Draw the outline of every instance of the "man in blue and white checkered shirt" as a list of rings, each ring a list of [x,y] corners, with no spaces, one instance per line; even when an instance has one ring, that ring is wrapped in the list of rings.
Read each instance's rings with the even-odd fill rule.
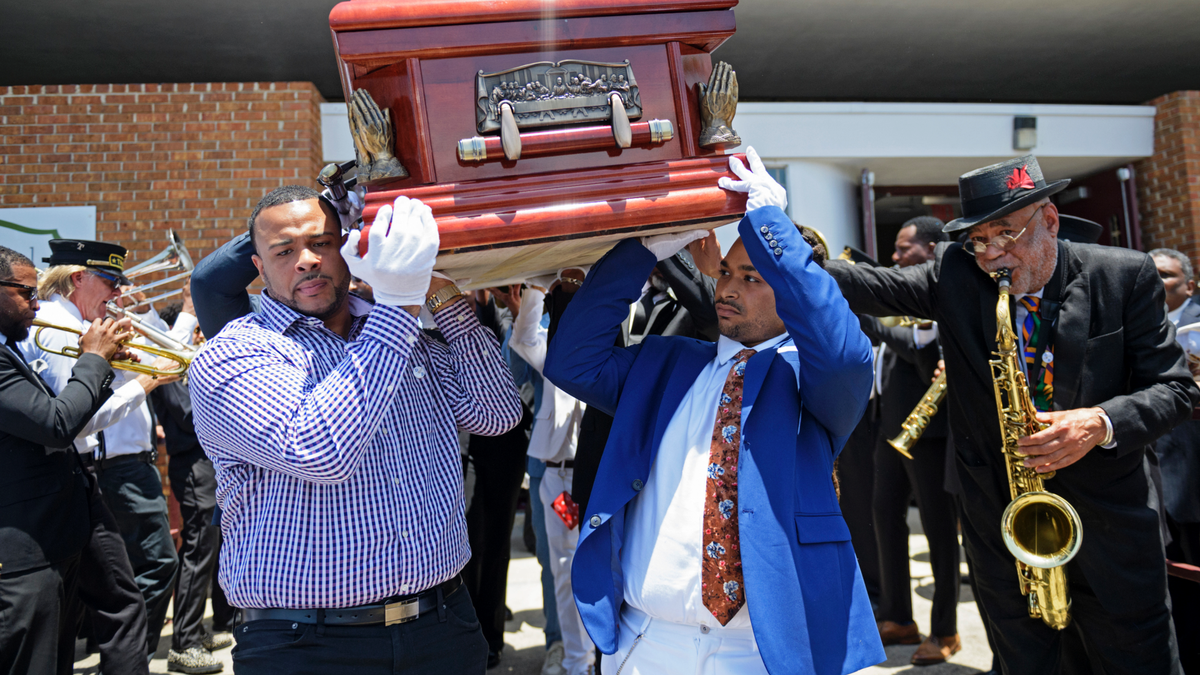
[[[352,668],[355,673],[483,673],[488,651],[471,604],[457,576],[468,558],[457,428],[484,435],[502,434],[520,421],[521,403],[492,333],[480,324],[452,281],[430,276],[439,245],[436,224],[427,205],[402,197],[382,208],[370,229],[366,257],[358,257],[359,232],[343,240],[337,213],[311,189],[288,185],[265,196],[250,219],[255,264],[265,283],[260,311],[233,321],[211,340],[192,365],[189,374],[197,433],[217,472],[219,502],[223,510],[220,582],[232,604],[243,609],[245,622],[235,630],[234,669],[239,673],[327,673]],[[421,306],[431,308],[447,344],[438,343],[422,332],[416,317]],[[351,273],[374,287],[375,307],[347,294]]]

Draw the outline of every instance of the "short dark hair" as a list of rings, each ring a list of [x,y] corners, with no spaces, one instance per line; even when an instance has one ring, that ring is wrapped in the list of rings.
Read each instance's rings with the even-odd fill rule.
[[[1185,278],[1191,281],[1194,277],[1194,271],[1193,266],[1188,256],[1174,249],[1166,248],[1158,248],[1150,251],[1148,255],[1152,258],[1158,257],[1172,259],[1177,261]]]
[[[310,187],[299,185],[286,185],[275,189],[268,193],[258,202],[248,220],[248,229],[252,245],[255,245],[255,223],[260,213],[265,209],[294,202],[316,199],[322,201],[322,209],[326,208],[319,192]]]
[[[13,268],[20,267],[25,267],[36,268],[29,258],[16,251],[0,245],[0,279],[5,280],[11,279],[13,275]]]
[[[945,223],[938,218],[931,216],[919,216],[908,220],[902,225],[901,230],[910,226],[915,228],[914,238],[926,244],[934,244],[942,242],[946,242],[950,240],[949,236],[943,230]]]
[[[174,302],[167,305],[159,314],[160,319],[170,327],[174,329],[174,325],[182,309],[182,302]]]

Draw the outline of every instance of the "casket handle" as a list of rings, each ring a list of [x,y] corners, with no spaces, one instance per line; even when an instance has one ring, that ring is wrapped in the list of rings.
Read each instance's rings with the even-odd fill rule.
[[[520,134],[513,111],[512,104],[506,100],[500,103],[501,123],[501,140],[506,158],[511,161],[516,161],[521,157],[522,144]]]
[[[599,150],[613,147],[617,132],[614,125],[567,129],[557,129],[529,132],[519,137],[524,157],[532,157]],[[458,141],[457,152],[459,159],[464,162],[481,162],[509,157],[502,138],[475,136]],[[626,147],[658,145],[672,140],[675,134],[671,120],[657,119],[646,122],[630,123],[628,133],[630,138]]]
[[[632,140],[632,133],[628,116],[626,112],[623,99],[619,93],[614,92],[610,94],[609,100],[612,110],[611,118],[612,122],[612,132],[617,146],[621,148],[630,148]]]

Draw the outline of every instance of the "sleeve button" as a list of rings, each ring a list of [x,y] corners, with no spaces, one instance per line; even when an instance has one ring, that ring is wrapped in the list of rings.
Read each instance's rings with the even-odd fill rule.
[[[632,483],[632,487],[634,491],[640,491],[643,489],[644,485],[643,481],[640,479],[635,479]]]
[[[601,525],[602,521],[599,515],[594,515],[590,518],[589,523],[592,528],[597,528]]]
[[[773,251],[774,253],[777,257],[782,255],[783,251],[782,249],[777,247]]]
[[[769,227],[764,225],[760,227],[760,232],[764,233],[765,234],[769,232]]]

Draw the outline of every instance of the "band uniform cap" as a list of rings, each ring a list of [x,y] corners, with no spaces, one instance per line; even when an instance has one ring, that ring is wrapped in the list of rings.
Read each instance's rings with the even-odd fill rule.
[[[976,225],[998,219],[1061,191],[1070,183],[1070,179],[1064,179],[1047,184],[1035,156],[1027,155],[988,166],[963,174],[959,179],[959,187],[963,216],[946,224],[943,231],[948,234],[968,229]]]
[[[66,239],[54,239],[49,242],[52,256],[41,259],[51,266],[66,265],[78,265],[115,275],[119,278],[122,285],[132,285],[124,275],[125,261],[127,250],[121,245],[97,241]]]

